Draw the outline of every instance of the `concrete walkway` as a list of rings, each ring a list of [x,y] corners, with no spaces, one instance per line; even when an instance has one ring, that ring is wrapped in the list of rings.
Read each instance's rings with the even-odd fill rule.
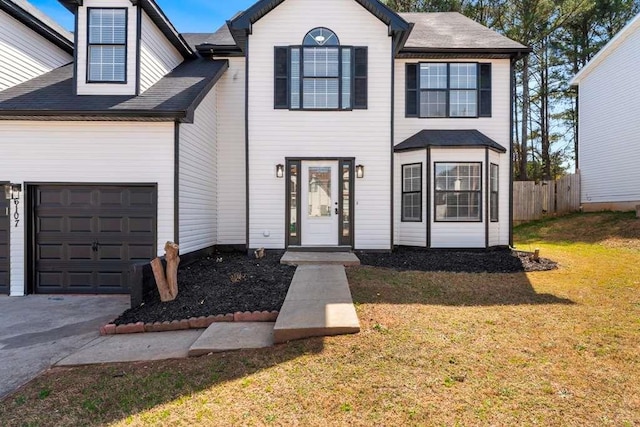
[[[35,377],[55,363],[78,350],[88,343],[99,338],[99,327],[112,320],[129,307],[129,296],[48,296],[0,297],[0,399]]]

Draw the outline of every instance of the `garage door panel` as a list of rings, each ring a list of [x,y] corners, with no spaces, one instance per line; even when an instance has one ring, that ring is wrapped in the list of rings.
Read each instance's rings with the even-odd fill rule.
[[[139,186],[86,185],[82,186],[65,185],[36,187],[35,207],[36,223],[36,291],[52,293],[128,293],[128,272],[133,263],[148,261],[156,255],[157,192],[155,187]]]

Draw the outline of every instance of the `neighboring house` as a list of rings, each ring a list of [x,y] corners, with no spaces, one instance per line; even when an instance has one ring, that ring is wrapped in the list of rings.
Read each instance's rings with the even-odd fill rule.
[[[640,81],[633,77],[640,67],[640,15],[638,15],[607,44],[571,81],[571,85],[578,86],[578,140],[577,165],[581,175],[581,203],[584,211],[613,210],[635,210],[640,203],[640,169],[637,164],[640,159],[640,115],[638,111],[638,97],[640,93]]]
[[[179,34],[153,0],[63,0],[76,16],[76,51],[74,63],[0,93],[0,136],[10,142],[0,161],[0,181],[22,184],[18,227],[11,226],[11,294],[127,292],[127,267],[162,253],[166,240],[178,241],[183,255],[225,245],[254,249],[390,250],[398,245],[432,248],[487,248],[511,244],[510,159],[513,64],[530,50],[456,13],[430,14],[397,14],[376,0],[262,0],[212,34]]]

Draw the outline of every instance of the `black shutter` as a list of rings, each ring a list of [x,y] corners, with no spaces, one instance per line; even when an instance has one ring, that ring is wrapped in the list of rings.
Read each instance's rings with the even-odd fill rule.
[[[366,47],[354,47],[354,102],[353,109],[368,109],[368,52]]]
[[[479,117],[492,117],[492,95],[491,91],[492,81],[491,75],[492,75],[491,63],[482,63],[478,65],[479,81]]]
[[[274,109],[289,109],[289,47],[275,47],[274,64]]]
[[[405,97],[406,103],[406,117],[418,117],[418,74],[419,64],[406,64],[406,93]]]

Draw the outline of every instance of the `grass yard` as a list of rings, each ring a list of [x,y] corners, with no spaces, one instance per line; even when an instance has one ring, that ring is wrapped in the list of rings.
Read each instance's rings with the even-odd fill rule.
[[[560,268],[551,272],[508,274],[480,274],[396,272],[367,266],[347,271],[363,330],[359,335],[300,341],[263,350],[229,353],[188,360],[50,370],[0,404],[0,425],[232,425],[459,425],[640,426],[640,222],[631,213],[580,214],[525,225],[515,229],[518,250],[541,249],[541,255],[559,262]]]

